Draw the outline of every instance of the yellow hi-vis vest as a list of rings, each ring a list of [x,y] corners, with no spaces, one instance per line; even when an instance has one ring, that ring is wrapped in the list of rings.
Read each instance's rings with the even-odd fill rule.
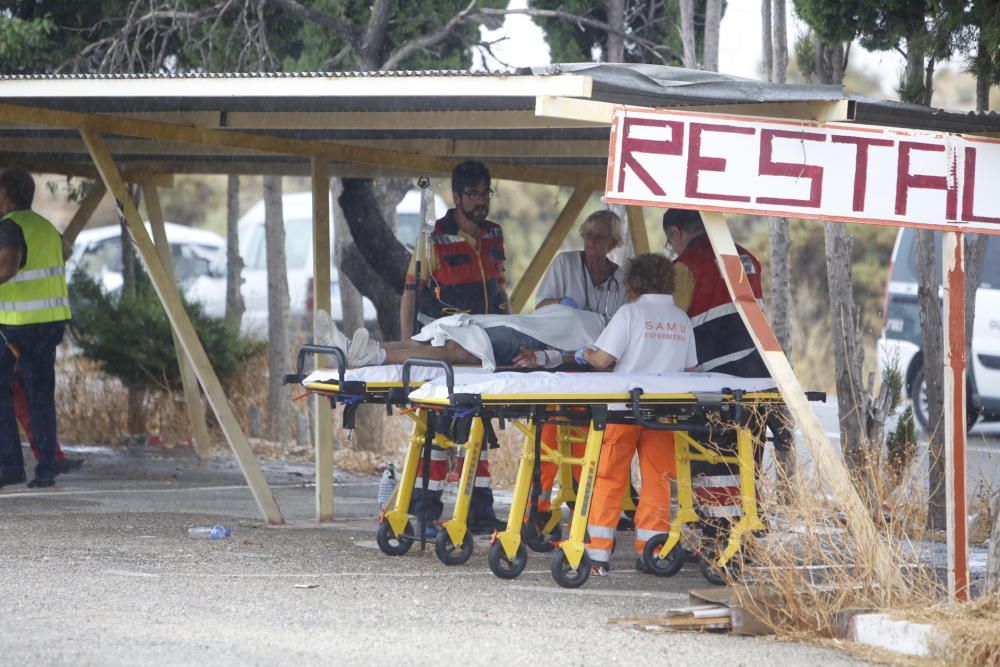
[[[12,279],[0,286],[0,324],[13,326],[65,321],[71,318],[63,255],[61,236],[52,224],[43,217],[30,210],[15,210],[3,217],[12,220],[22,229],[28,251],[26,264]]]

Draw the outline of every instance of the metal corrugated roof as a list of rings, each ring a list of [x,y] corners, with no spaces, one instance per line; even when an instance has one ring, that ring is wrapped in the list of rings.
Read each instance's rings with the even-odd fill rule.
[[[779,109],[840,102],[838,120],[954,132],[1000,132],[1000,115],[957,113],[844,94],[839,86],[774,84],[703,71],[652,65],[580,63],[502,72],[473,72],[454,70],[370,72],[220,73],[123,75],[0,75],[0,104],[87,113],[309,141],[323,141],[455,160],[476,157],[489,163],[534,166],[603,176],[609,130],[606,124],[535,115],[536,100],[551,96],[639,106],[705,108],[755,104]],[[108,147],[122,166],[163,171],[210,171],[252,173],[255,163],[271,171],[306,172],[309,162],[301,156],[266,156],[248,150],[159,141],[106,130]],[[20,162],[80,173],[90,169],[90,159],[75,130],[0,121],[0,162]],[[339,164],[337,173],[353,173],[350,165]],[[368,174],[379,169],[360,167],[353,171]]]

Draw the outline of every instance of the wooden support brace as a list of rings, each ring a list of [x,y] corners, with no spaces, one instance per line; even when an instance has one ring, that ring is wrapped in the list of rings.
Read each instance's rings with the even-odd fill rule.
[[[961,232],[944,232],[942,242],[942,280],[945,317],[943,337],[944,359],[944,428],[945,446],[948,576],[949,595],[953,600],[968,601],[969,592],[966,478],[966,363],[964,239]]]
[[[172,328],[171,332],[177,357],[188,419],[191,429],[192,439],[196,453],[200,459],[208,458],[210,451],[210,442],[204,405],[202,401],[198,383],[191,363],[179,343],[177,332]],[[156,185],[150,182],[142,183],[142,193],[153,234],[154,241],[167,276],[174,282],[173,266],[169,244],[165,231],[165,223]]]
[[[93,184],[90,190],[85,196],[78,209],[62,233],[63,239],[72,245],[82,229],[87,225],[104,196],[107,191],[103,181],[98,181]]]
[[[797,425],[802,431],[818,471],[829,485],[845,512],[847,524],[861,549],[868,549],[880,580],[900,591],[906,587],[901,574],[892,560],[865,506],[854,487],[842,462],[830,443],[821,424],[809,404],[804,392],[751,289],[725,219],[720,213],[703,211],[701,215],[719,267],[733,301]]]
[[[166,271],[148,234],[136,208],[128,194],[125,184],[99,133],[84,128],[79,130],[104,184],[115,200],[119,210],[125,219],[140,256],[184,351],[193,364],[197,378],[202,386],[262,514],[269,523],[284,524],[284,519],[267,484],[260,467],[228,403],[223,389],[188,317],[176,288]]]
[[[642,206],[626,206],[626,211],[629,234],[631,239],[634,252],[636,255],[650,252],[650,245],[645,223]]]
[[[589,199],[592,190],[585,187],[576,187],[548,233],[511,295],[511,313],[522,313],[529,298],[540,282],[542,277]]]
[[[311,165],[313,219],[313,291],[314,313],[321,310],[331,313],[331,280],[330,187],[329,165],[327,160],[312,158]],[[333,485],[333,438],[332,409],[327,398],[315,394],[312,398],[314,411],[316,518],[318,522],[332,521],[334,508]],[[314,340],[316,335],[316,326],[314,317]]]

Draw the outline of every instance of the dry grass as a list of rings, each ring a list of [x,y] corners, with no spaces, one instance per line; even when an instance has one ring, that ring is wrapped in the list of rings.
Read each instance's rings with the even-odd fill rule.
[[[940,631],[941,639],[931,647],[933,659],[955,665],[974,667],[1000,667],[1000,594],[995,593],[967,604],[941,604],[922,610],[912,610],[895,616],[911,621],[932,624]]]
[[[901,588],[880,573],[872,546],[860,544],[847,529],[839,505],[825,492],[822,482],[813,472],[800,474],[783,504],[768,504],[766,499],[779,497],[774,488],[777,483],[790,484],[776,475],[766,475],[760,494],[768,508],[769,529],[765,535],[748,540],[742,577],[734,582],[744,603],[762,616],[771,620],[779,635],[796,638],[832,638],[838,635],[842,624],[841,612],[854,609],[913,610],[925,608],[943,600],[945,592],[934,573],[919,562],[914,541],[928,537],[923,531],[926,495],[912,469],[900,485],[892,487],[882,482],[887,477],[874,470],[868,505],[874,522],[892,562],[899,565],[906,585]]]

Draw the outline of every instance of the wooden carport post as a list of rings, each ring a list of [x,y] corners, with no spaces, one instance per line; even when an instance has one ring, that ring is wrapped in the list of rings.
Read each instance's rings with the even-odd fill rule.
[[[313,335],[315,341],[317,333],[316,312],[323,310],[332,315],[331,303],[330,206],[330,180],[328,159],[321,157],[312,157],[311,164],[313,227]],[[333,520],[334,499],[333,494],[333,437],[332,410],[327,397],[315,395],[311,398],[314,410],[316,521],[321,522]]]
[[[793,417],[804,433],[806,442],[818,469],[831,486],[836,497],[844,503],[846,521],[860,548],[868,547],[880,580],[899,590],[906,588],[901,573],[893,562],[878,533],[842,462],[837,457],[816,415],[811,408],[803,390],[750,287],[728,226],[722,214],[703,209],[701,216],[717,262],[728,289],[730,296]]]
[[[194,370],[188,357],[179,343],[176,330],[172,326],[171,331],[178,362],[187,414],[191,430],[194,447],[199,459],[208,458],[210,443],[205,411]],[[165,224],[156,184],[147,180],[141,183],[142,193],[153,234],[154,241],[166,273],[171,282],[175,281],[171,252],[165,230]]]
[[[92,218],[93,214],[106,193],[106,187],[102,181],[96,181],[91,188],[80,204],[78,209],[70,221],[62,232],[63,239],[72,245],[80,232]]]
[[[592,193],[591,189],[577,186],[573,192],[548,233],[510,297],[510,313],[519,313],[523,311],[528,299],[538,285],[543,275],[574,224]]]
[[[645,223],[643,212],[643,208],[639,206],[629,205],[626,209],[628,227],[634,253],[636,255],[650,252],[650,245]]]
[[[128,195],[125,183],[99,133],[86,127],[78,129],[103,182],[116,201],[117,207],[125,219],[145,267],[185,352],[191,360],[198,378],[212,407],[260,510],[267,521],[276,524],[284,523],[284,519],[245,437],[228,403],[222,387],[200,342],[173,283],[160,260],[135,206]]]

